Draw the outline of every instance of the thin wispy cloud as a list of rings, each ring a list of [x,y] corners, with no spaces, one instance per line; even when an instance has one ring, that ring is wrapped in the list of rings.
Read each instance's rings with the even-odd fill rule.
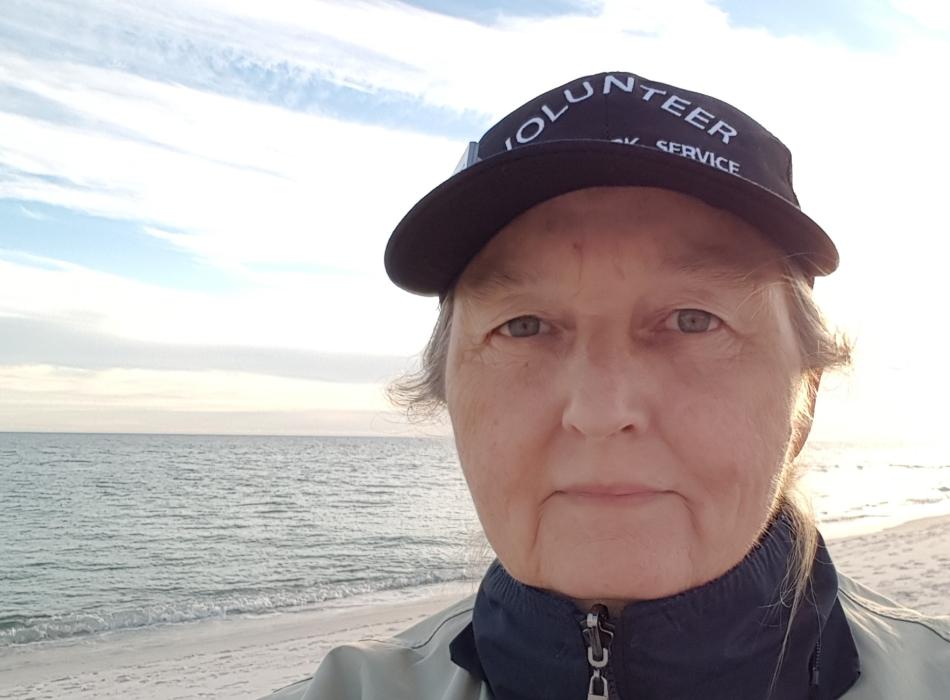
[[[36,364],[84,370],[136,369],[185,372],[237,372],[316,381],[356,384],[379,384],[413,367],[404,356],[361,355],[354,353],[330,353],[284,348],[146,342],[111,336],[63,321],[0,317],[0,334],[5,340],[0,347],[0,366]]]
[[[19,209],[22,214],[28,218],[39,221],[44,221],[49,218],[44,215],[35,211],[24,205],[20,205]]]
[[[46,96],[66,104],[98,127],[86,128],[32,119],[23,115],[0,114],[0,131],[5,134],[0,153],[6,170],[0,177],[0,196],[43,202],[106,217],[149,223],[156,228],[181,233],[175,243],[213,262],[312,261],[359,271],[377,270],[380,258],[365,256],[366,245],[379,243],[418,188],[395,180],[378,163],[408,163],[439,173],[442,163],[454,157],[456,146],[442,139],[402,133],[399,138],[383,128],[343,122],[150,81],[105,69],[44,63],[16,57],[0,57],[7,67],[6,84],[27,85],[45,75],[58,76],[56,83],[43,85]],[[354,218],[352,207],[360,193],[373,204]],[[118,134],[104,126],[124,127],[127,133]],[[135,138],[129,132],[128,124],[135,124]]]
[[[333,275],[320,276],[283,272],[254,274],[254,284],[227,292],[214,293],[176,289],[148,284],[68,263],[20,253],[9,255],[0,250],[0,316],[47,320],[121,339],[164,344],[219,345],[280,348],[323,352],[406,356],[416,353],[431,324],[431,301],[392,293],[386,280]]]

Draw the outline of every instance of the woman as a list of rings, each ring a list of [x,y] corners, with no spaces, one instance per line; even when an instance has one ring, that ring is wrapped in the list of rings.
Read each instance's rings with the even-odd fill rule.
[[[813,521],[796,490],[796,458],[809,433],[822,371],[848,363],[849,347],[828,330],[812,299],[813,278],[835,271],[838,251],[822,229],[800,211],[792,186],[790,152],[749,116],[714,98],[622,72],[583,77],[534,99],[503,119],[468,149],[459,171],[418,203],[395,229],[386,252],[387,271],[396,284],[412,292],[440,295],[441,311],[420,372],[395,391],[414,408],[448,409],[463,470],[486,536],[497,555],[477,594],[390,641],[341,647],[328,654],[312,681],[288,688],[273,697],[336,698],[776,698],[950,698],[950,625],[897,606],[836,572]]]

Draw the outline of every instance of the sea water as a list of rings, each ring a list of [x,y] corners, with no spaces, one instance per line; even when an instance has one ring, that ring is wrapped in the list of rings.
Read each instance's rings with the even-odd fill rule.
[[[0,647],[219,617],[310,608],[382,591],[409,591],[425,584],[478,579],[485,560],[479,556],[477,520],[450,441],[444,438],[265,437],[53,434],[0,433]],[[926,515],[950,512],[950,454],[939,450],[822,444],[810,446],[802,459],[809,467],[807,481],[825,537],[864,530]]]

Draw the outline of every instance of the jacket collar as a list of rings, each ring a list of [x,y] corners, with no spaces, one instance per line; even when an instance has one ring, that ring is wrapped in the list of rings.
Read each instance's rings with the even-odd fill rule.
[[[789,607],[778,601],[793,543],[791,524],[780,514],[746,558],[721,577],[703,585],[666,598],[630,603],[615,620],[608,667],[611,700],[679,699],[732,700],[737,697],[766,698],[789,618]],[[586,616],[570,599],[517,582],[496,560],[485,575],[476,598],[472,621],[450,644],[452,661],[487,682],[498,700],[558,699],[573,700],[585,697],[592,672],[582,631]],[[861,668],[852,636],[837,596],[837,574],[820,534],[808,595],[795,615],[782,667],[770,700],[838,699],[857,679]]]

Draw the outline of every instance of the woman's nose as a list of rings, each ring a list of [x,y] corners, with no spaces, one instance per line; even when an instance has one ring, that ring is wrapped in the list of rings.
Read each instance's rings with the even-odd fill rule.
[[[564,366],[564,387],[566,394],[562,423],[564,428],[591,438],[602,438],[621,433],[643,432],[647,427],[649,400],[653,378],[645,362],[627,342],[591,341],[574,353]]]

